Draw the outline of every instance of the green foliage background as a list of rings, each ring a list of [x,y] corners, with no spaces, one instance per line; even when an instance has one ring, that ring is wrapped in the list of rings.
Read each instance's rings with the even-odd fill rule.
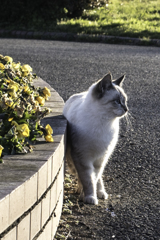
[[[7,27],[11,26],[14,27],[15,25],[19,28],[22,27],[27,29],[33,26],[36,28],[45,28],[52,23],[52,24],[56,25],[57,20],[61,20],[63,18],[80,17],[82,14],[84,9],[87,9],[100,6],[107,2],[107,0],[70,0],[14,0],[16,1],[10,0],[0,0],[0,10],[1,8],[0,17],[0,27]]]
[[[51,0],[53,1],[47,0],[15,0],[17,1],[9,0],[0,0],[1,11],[0,18],[1,25],[5,26],[14,25],[22,26],[25,28],[27,28],[33,25],[37,26],[43,24],[45,21],[47,25],[48,22],[55,21],[63,17],[65,13],[63,4],[63,0]]]

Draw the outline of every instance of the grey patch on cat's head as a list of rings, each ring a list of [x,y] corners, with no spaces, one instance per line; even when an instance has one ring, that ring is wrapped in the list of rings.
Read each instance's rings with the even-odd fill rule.
[[[124,75],[121,77],[115,80],[112,80],[112,76],[111,73],[109,73],[106,75],[96,83],[95,87],[93,88],[92,95],[94,99],[98,99],[102,98],[106,91],[108,91],[112,89],[115,89],[114,85],[117,85],[121,87],[124,79],[125,77]]]
[[[112,82],[112,77],[111,73],[108,73],[108,74],[103,77],[103,78],[98,81],[93,89],[92,94],[93,98],[98,99],[102,98],[104,94],[105,90],[111,90],[109,89],[114,88]]]

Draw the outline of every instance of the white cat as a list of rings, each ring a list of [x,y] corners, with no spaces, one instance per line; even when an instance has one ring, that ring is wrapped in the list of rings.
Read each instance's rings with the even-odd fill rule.
[[[104,168],[117,143],[119,130],[119,119],[126,114],[128,110],[127,105],[127,97],[121,86],[125,76],[113,81],[110,72],[97,82],[91,85],[88,91],[73,95],[67,101],[64,107],[63,113],[68,121],[67,140],[67,151],[66,155],[69,166],[78,174],[79,192],[83,189],[85,203],[98,204],[98,200],[97,197],[107,199],[108,195],[105,191],[102,176]]]

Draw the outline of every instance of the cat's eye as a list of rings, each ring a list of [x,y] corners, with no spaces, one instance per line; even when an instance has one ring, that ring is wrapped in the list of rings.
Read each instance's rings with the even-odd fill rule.
[[[117,104],[121,104],[120,99],[117,99],[113,101],[116,103]]]

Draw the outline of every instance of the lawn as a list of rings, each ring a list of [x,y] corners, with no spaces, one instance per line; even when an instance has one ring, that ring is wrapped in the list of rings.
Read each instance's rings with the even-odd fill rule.
[[[58,22],[57,26],[49,26],[50,30],[67,32],[71,32],[81,34],[97,34],[119,36],[135,37],[147,39],[151,39],[155,38],[160,39],[160,1],[158,0],[125,0],[112,0],[105,6],[98,9],[90,10],[84,10],[83,16],[78,19],[65,19]]]

